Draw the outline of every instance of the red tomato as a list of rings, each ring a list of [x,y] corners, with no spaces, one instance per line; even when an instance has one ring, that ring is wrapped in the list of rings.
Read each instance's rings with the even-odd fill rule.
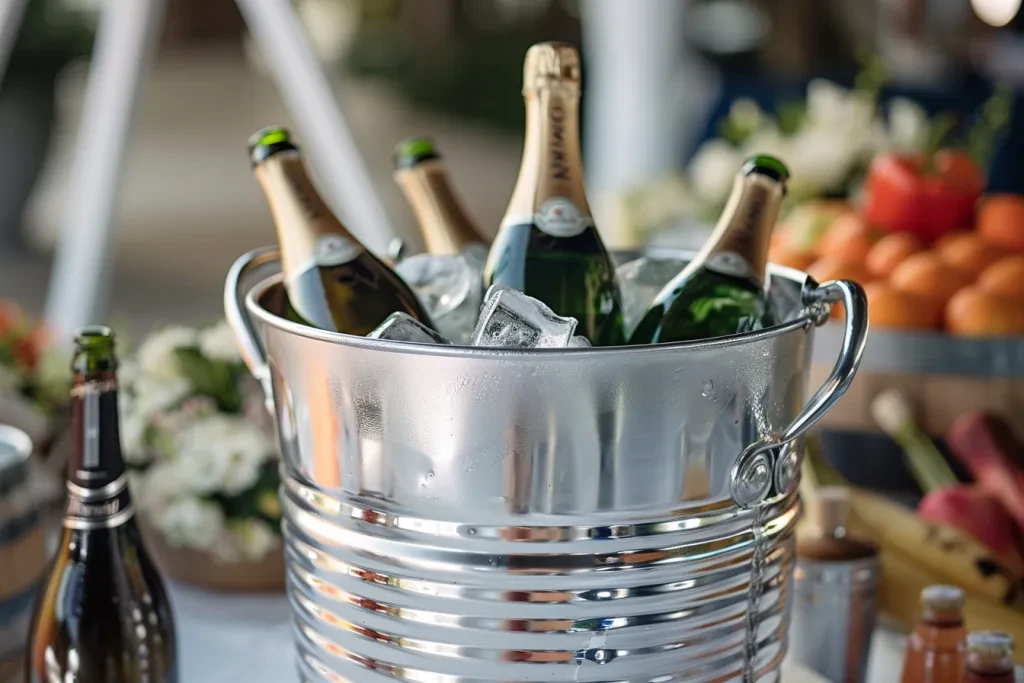
[[[864,218],[873,226],[895,232],[910,232],[929,239],[934,239],[971,223],[976,203],[983,193],[985,181],[984,174],[970,156],[962,152],[943,149],[932,158],[930,167],[923,155],[879,154],[873,159],[865,182],[862,209]]]

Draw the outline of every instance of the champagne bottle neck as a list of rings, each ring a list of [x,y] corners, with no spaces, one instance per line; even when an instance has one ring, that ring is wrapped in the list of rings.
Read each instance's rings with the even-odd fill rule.
[[[503,224],[534,223],[542,230],[557,237],[572,236],[593,225],[590,209],[584,189],[579,130],[579,88],[574,83],[554,83],[543,87],[525,89],[527,122],[523,158],[517,182]]]
[[[286,279],[293,279],[312,267],[337,265],[351,261],[364,250],[357,240],[332,213],[314,187],[305,169],[300,156],[296,151],[283,151],[267,157],[255,168],[255,175],[265,194],[272,213],[281,250],[282,264]]]
[[[438,159],[431,159],[407,168],[402,168],[395,172],[395,180],[402,189],[413,210],[426,245],[427,251],[432,254],[457,254],[474,244],[484,243],[479,232],[467,215],[455,194],[443,163]]]
[[[69,459],[67,484],[68,500],[65,517],[65,526],[77,529],[110,528],[118,526],[130,519],[133,513],[127,486],[127,474],[120,443],[116,376],[112,368],[77,375],[72,390],[72,446]]]
[[[725,208],[711,236],[693,262],[728,275],[764,281],[768,250],[772,232],[778,217],[784,195],[784,185],[763,175],[752,174],[737,178]]]

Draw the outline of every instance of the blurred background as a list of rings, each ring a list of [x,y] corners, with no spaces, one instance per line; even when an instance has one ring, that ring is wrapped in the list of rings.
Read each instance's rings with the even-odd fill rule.
[[[415,247],[420,243],[411,215],[389,175],[393,143],[412,134],[433,134],[449,159],[452,175],[471,212],[486,229],[496,230],[517,173],[522,135],[521,67],[524,50],[539,39],[562,39],[581,44],[586,64],[583,123],[588,187],[607,243],[630,246],[683,218],[715,214],[718,178],[732,176],[731,159],[706,141],[737,132],[736,102],[757,104],[755,113],[774,112],[782,136],[798,127],[808,108],[807,85],[822,77],[844,88],[860,87],[885,101],[910,95],[916,108],[901,118],[914,136],[915,112],[954,112],[965,122],[1000,82],[1014,91],[1024,77],[1020,0],[630,0],[296,0],[295,7],[333,87],[395,231]],[[293,122],[233,0],[167,0],[157,59],[146,75],[126,153],[114,215],[107,311],[131,331],[144,332],[157,322],[201,322],[219,315],[223,274],[236,255],[275,240],[268,211],[248,168],[244,145],[248,135],[265,124]],[[9,18],[0,31],[17,35],[0,90],[0,128],[4,133],[4,153],[0,157],[0,298],[14,298],[32,314],[44,310],[54,247],[61,238],[69,190],[69,168],[79,130],[91,48],[104,0],[27,0],[21,22]],[[835,136],[816,146],[812,160],[788,159],[796,176],[842,175],[835,187],[813,188],[813,194],[847,194],[846,178],[867,160]],[[1018,126],[1009,125],[990,163],[989,190],[1023,191]],[[845,106],[840,96],[824,92],[812,106]]]

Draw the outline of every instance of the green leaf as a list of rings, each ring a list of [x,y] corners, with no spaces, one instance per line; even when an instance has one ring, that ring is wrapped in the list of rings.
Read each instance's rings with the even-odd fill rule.
[[[187,377],[197,393],[209,397],[215,401],[220,411],[228,413],[237,414],[242,409],[243,399],[239,386],[240,373],[244,370],[235,364],[212,360],[204,357],[198,349],[193,347],[181,347],[174,350],[183,374]]]
[[[807,110],[806,103],[801,101],[782,103],[778,108],[777,113],[777,124],[780,131],[785,135],[790,135],[794,134],[802,127],[807,115]]]

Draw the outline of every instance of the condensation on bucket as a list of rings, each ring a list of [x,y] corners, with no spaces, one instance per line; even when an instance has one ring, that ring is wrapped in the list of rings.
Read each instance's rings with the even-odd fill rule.
[[[785,650],[794,556],[793,529],[801,511],[790,461],[777,454],[799,454],[798,436],[845,390],[859,359],[866,325],[861,291],[851,283],[838,283],[826,296],[842,291],[854,310],[847,318],[849,342],[822,394],[805,401],[813,326],[821,321],[825,293],[792,270],[772,277],[772,298],[787,322],[771,330],[698,344],[610,349],[517,351],[406,344],[345,336],[291,324],[277,316],[283,298],[279,275],[245,287],[246,273],[274,260],[262,250],[239,259],[226,286],[227,311],[251,366],[271,398],[284,461],[283,511],[288,579],[301,677],[310,683],[690,683],[775,681]]]

